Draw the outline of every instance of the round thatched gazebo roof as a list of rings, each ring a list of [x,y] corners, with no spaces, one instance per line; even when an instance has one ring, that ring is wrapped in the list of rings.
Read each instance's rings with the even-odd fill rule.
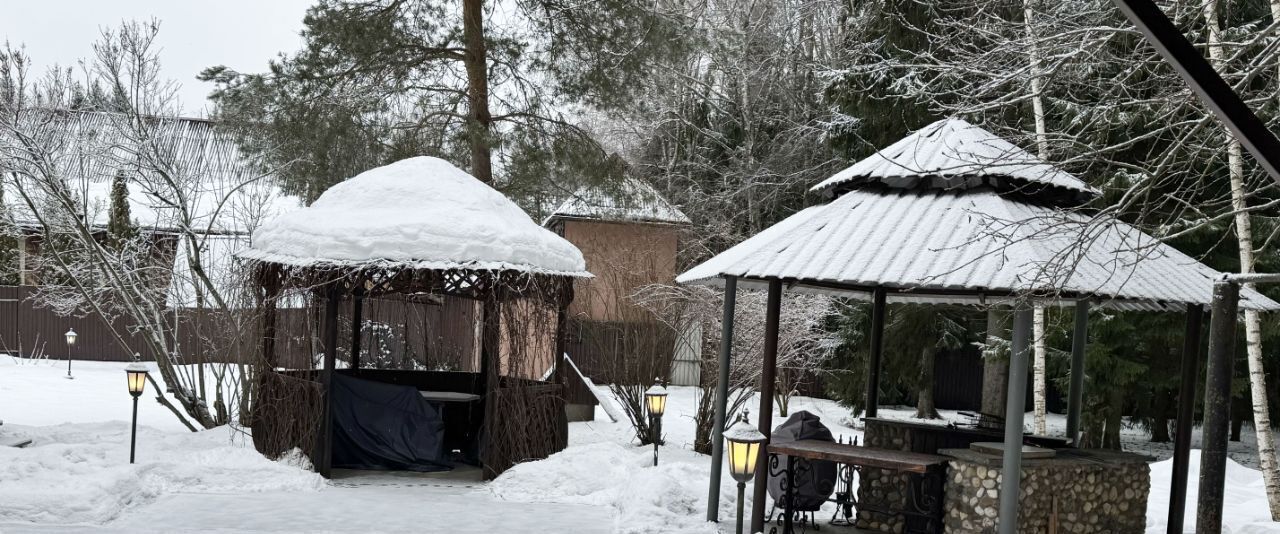
[[[589,276],[581,252],[571,243],[534,222],[522,209],[504,195],[442,159],[417,156],[363,172],[328,189],[310,207],[283,215],[253,232],[252,245],[239,255],[243,258],[295,268],[351,267],[358,268],[395,269],[514,271],[525,273],[570,276]]]

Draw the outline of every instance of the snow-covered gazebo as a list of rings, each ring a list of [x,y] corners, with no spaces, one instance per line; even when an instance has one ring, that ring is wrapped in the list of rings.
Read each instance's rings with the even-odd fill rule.
[[[489,478],[520,461],[544,457],[565,447],[567,437],[559,353],[565,309],[572,299],[572,280],[590,276],[578,248],[537,224],[504,195],[443,160],[417,156],[365,172],[329,188],[308,208],[282,215],[254,232],[251,246],[237,255],[255,264],[255,281],[264,296],[262,362],[252,419],[255,443],[264,454],[276,455],[298,446],[309,453],[319,471],[327,476],[336,457],[355,457],[354,463],[419,470],[447,469],[449,443],[461,443],[463,456],[478,460]],[[390,294],[455,298],[474,303],[462,319],[475,322],[478,365],[472,370],[380,370],[361,360],[362,300]],[[315,369],[282,369],[276,359],[277,328],[276,305],[282,294],[304,290],[324,305],[321,347],[323,362]],[[351,349],[345,368],[339,368],[339,307],[349,302]],[[477,415],[455,426],[451,416]],[[417,395],[433,403],[424,408]]]
[[[1014,328],[1002,472],[1020,469],[1022,453],[1024,404],[1033,304],[1075,306],[1077,323],[1073,351],[1067,439],[1077,440],[1083,379],[1085,318],[1090,305],[1114,308],[1188,312],[1188,356],[1180,413],[1177,446],[1185,477],[1200,317],[1220,273],[1131,226],[1111,218],[1091,216],[1082,206],[1099,193],[1082,181],[985,130],[958,119],[946,119],[927,126],[813,187],[833,200],[799,212],[682,274],[678,282],[724,286],[729,307],[737,286],[769,290],[768,320],[776,323],[782,289],[865,298],[873,302],[867,417],[875,417],[886,302],[914,302],[1012,306]],[[777,339],[766,339],[759,419],[761,432],[770,433]],[[1018,477],[1003,477],[998,518],[1018,517]],[[757,479],[751,531],[762,528],[765,498],[763,476]],[[1280,304],[1250,291],[1240,305],[1254,309],[1278,309]],[[1016,522],[999,520],[1000,533],[1016,533]],[[719,485],[715,473],[712,482],[712,496]]]

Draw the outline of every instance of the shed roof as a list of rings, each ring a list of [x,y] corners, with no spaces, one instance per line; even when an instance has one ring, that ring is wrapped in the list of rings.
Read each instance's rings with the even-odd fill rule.
[[[1127,224],[1109,218],[1095,218],[1073,211],[1024,203],[1004,198],[988,187],[963,191],[851,191],[829,203],[802,211],[678,276],[678,283],[720,283],[722,276],[736,276],[748,287],[774,277],[796,285],[796,289],[815,292],[867,291],[878,286],[890,289],[890,302],[979,303],[1008,299],[1031,291],[1067,300],[1094,298],[1105,306],[1128,309],[1178,310],[1187,304],[1209,304],[1214,280],[1222,274]],[[1280,310],[1280,305],[1255,291],[1242,292],[1242,308]]]
[[[558,219],[587,219],[607,221],[641,222],[665,224],[690,224],[690,219],[678,208],[671,203],[649,184],[635,178],[627,177],[615,191],[602,187],[583,187],[578,190],[547,217],[543,224],[547,225]]]
[[[1100,193],[1080,179],[1041,160],[1026,151],[986,130],[956,117],[937,121],[913,133],[821,182],[811,189],[834,195],[845,189],[874,184],[903,189],[944,189],[953,190],[980,187],[994,187],[1002,191],[1017,190],[1034,197],[1053,198],[1054,203],[1073,205],[1082,204]]]
[[[239,257],[291,266],[382,267],[443,270],[452,269],[510,271],[572,276],[589,276],[581,252],[568,241],[535,223],[521,208],[497,191],[442,159],[416,156],[361,173],[328,189],[309,207],[283,215],[254,231],[251,246],[239,253]]]

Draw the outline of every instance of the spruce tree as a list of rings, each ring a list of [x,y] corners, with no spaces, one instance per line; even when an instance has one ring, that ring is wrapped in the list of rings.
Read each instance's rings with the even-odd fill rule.
[[[124,172],[118,172],[113,178],[110,196],[107,235],[108,244],[114,249],[118,250],[136,235],[136,229],[132,222],[129,203],[128,179]]]

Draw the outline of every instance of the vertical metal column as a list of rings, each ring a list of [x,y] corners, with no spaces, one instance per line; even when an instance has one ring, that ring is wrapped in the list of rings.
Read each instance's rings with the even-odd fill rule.
[[[1200,340],[1204,312],[1199,304],[1189,304],[1187,308],[1186,326],[1181,366],[1181,378],[1178,396],[1177,421],[1168,517],[1167,522],[1167,532],[1171,534],[1183,534],[1186,494],[1189,465],[1190,442],[1194,426],[1194,411],[1195,389],[1199,372]]]
[[[1219,534],[1222,528],[1225,475],[1230,417],[1231,383],[1233,376],[1237,316],[1240,286],[1235,281],[1223,280],[1215,283],[1210,324],[1208,365],[1206,379],[1203,432],[1196,529],[1197,534]]]
[[[763,354],[764,358],[760,386],[760,405],[758,425],[759,431],[768,439],[771,435],[772,420],[779,330],[780,301],[782,288],[780,279],[770,279],[768,289],[764,345]],[[764,515],[766,504],[768,469],[767,441],[759,454],[754,485],[751,532],[762,532],[764,527]]]
[[[877,416],[880,371],[883,352],[883,335],[886,309],[886,301],[887,293],[885,288],[879,287],[873,291],[873,297],[871,322],[869,362],[868,366],[866,406],[864,412],[866,417],[873,418]]]
[[[736,302],[736,277],[725,277],[721,340],[719,351],[719,364],[714,411],[714,419],[711,438],[711,450],[712,456],[707,509],[707,521],[718,522],[718,509],[724,449],[723,442],[723,430],[725,426],[727,406],[728,385],[732,352],[732,343]],[[738,506],[743,506],[739,501]]]
[[[1029,303],[1018,304],[1014,312],[1012,343],[1010,360],[1002,475],[999,496],[998,534],[1017,534],[1019,506],[1023,427],[1032,323],[1032,308]]]
[[[1090,306],[1088,300],[1081,300],[1076,302],[1074,318],[1074,329],[1072,341],[1068,411],[1066,425],[1066,437],[1074,444],[1078,442],[1083,396],[1085,372],[1085,356],[1087,345],[1088,314]]]

